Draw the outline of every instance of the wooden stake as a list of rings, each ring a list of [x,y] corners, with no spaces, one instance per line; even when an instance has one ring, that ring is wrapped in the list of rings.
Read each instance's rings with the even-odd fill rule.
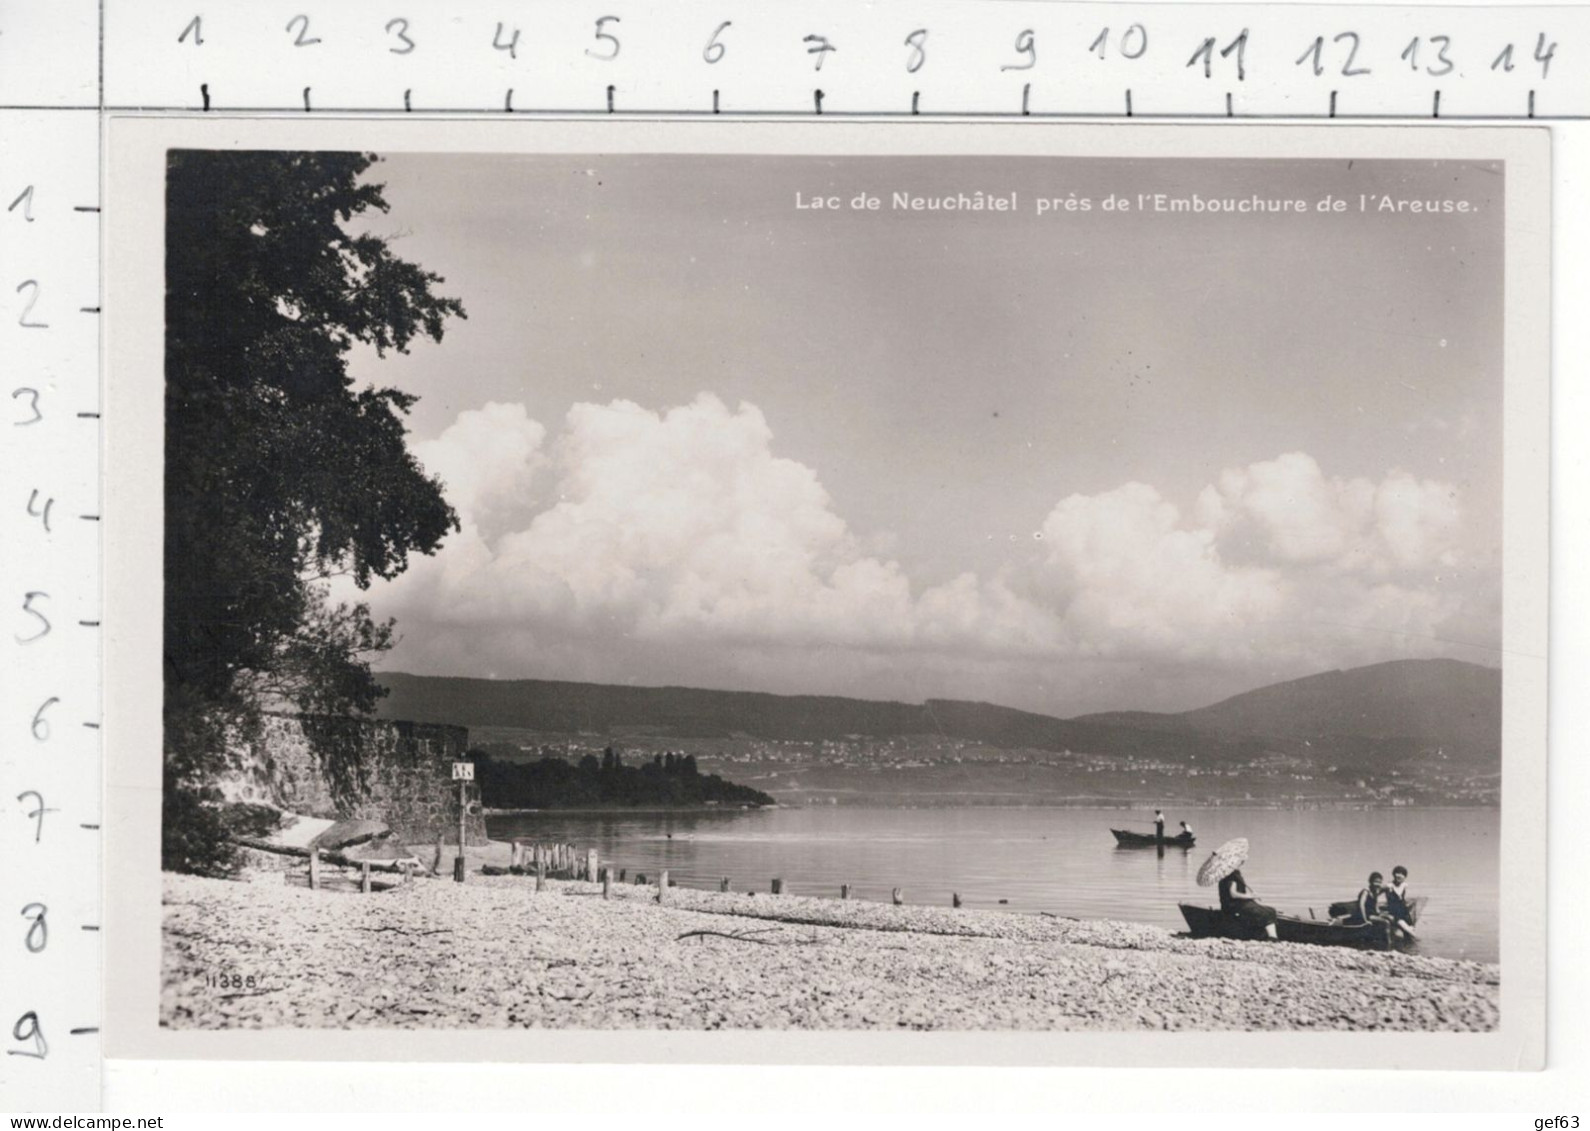
[[[542,892],[546,875],[546,862],[538,850],[535,866],[535,892]]]
[[[602,871],[602,898],[605,900],[610,899],[611,893],[612,875],[611,868],[607,868]]]
[[[663,903],[666,891],[669,885],[669,876],[667,870],[662,870],[659,875],[657,901],[659,903]]]
[[[586,863],[587,879],[594,882],[599,879],[600,874],[599,863],[599,853],[595,848],[587,850]]]
[[[729,892],[730,888],[730,881],[728,877],[724,877],[720,883],[720,892]]]
[[[309,859],[309,886],[311,890],[318,889],[320,877],[320,849],[316,848],[311,851]]]
[[[620,868],[618,878],[621,883],[625,881],[627,877],[627,868]]]
[[[901,889],[897,887],[892,889],[892,901],[894,905],[901,905],[903,902],[903,894]]]
[[[783,886],[783,882],[781,878],[773,878],[771,882],[771,894],[778,895],[782,893]]]
[[[848,884],[842,884],[840,890],[840,900],[848,900],[850,897],[851,886]]]
[[[435,853],[431,871],[435,875],[440,875],[440,871],[444,852],[444,838],[442,833],[438,832],[436,840]]]
[[[361,888],[361,892],[367,894],[372,891],[370,862],[367,860],[361,863],[361,876],[360,880]]]
[[[957,893],[952,893],[952,908],[960,908],[962,904],[961,896]]]

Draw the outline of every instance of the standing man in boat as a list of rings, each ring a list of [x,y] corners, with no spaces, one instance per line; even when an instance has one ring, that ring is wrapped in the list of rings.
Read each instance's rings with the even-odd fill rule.
[[[1154,813],[1155,839],[1158,844],[1164,844],[1164,835],[1165,817],[1160,809],[1156,809]]]

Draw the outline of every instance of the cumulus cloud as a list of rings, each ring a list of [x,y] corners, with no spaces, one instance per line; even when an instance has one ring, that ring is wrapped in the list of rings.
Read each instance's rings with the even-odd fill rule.
[[[747,678],[773,691],[822,690],[869,694],[902,671],[936,672],[934,694],[959,670],[971,686],[1080,663],[1270,662],[1290,658],[1305,667],[1358,662],[1425,647],[1463,600],[1442,574],[1458,564],[1462,516],[1453,486],[1390,469],[1380,480],[1331,478],[1304,452],[1226,470],[1184,507],[1144,482],[1062,499],[1040,521],[1029,559],[986,576],[970,570],[938,585],[921,585],[886,551],[888,531],[851,531],[813,468],[779,455],[771,427],[759,408],[706,395],[660,412],[625,400],[574,406],[552,433],[518,405],[493,404],[463,413],[443,435],[414,447],[424,465],[443,479],[464,527],[439,553],[373,593],[380,612],[396,615],[406,636],[401,662],[426,671],[618,680],[636,678],[744,686]]]

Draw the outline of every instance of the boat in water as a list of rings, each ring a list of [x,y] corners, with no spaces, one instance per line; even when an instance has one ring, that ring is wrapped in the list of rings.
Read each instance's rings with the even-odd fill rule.
[[[1190,848],[1194,846],[1196,837],[1189,835],[1168,836],[1160,838],[1152,834],[1141,834],[1125,830],[1111,829],[1119,847],[1133,848],[1165,846],[1170,847]]]
[[[1306,919],[1277,913],[1276,925],[1278,941],[1382,950],[1400,949],[1412,942],[1412,938],[1389,922],[1377,921],[1364,924],[1347,924],[1312,918]],[[1266,937],[1262,927],[1256,928],[1219,909],[1186,904],[1178,904],[1192,937],[1261,940]]]

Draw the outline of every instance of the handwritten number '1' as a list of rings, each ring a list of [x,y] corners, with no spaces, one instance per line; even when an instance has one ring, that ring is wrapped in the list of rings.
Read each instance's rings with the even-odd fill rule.
[[[36,1012],[28,1011],[21,1015],[13,1026],[13,1038],[18,1042],[34,1041],[34,1050],[7,1050],[8,1055],[29,1057],[44,1059],[48,1053],[48,1046],[41,1029]]]

